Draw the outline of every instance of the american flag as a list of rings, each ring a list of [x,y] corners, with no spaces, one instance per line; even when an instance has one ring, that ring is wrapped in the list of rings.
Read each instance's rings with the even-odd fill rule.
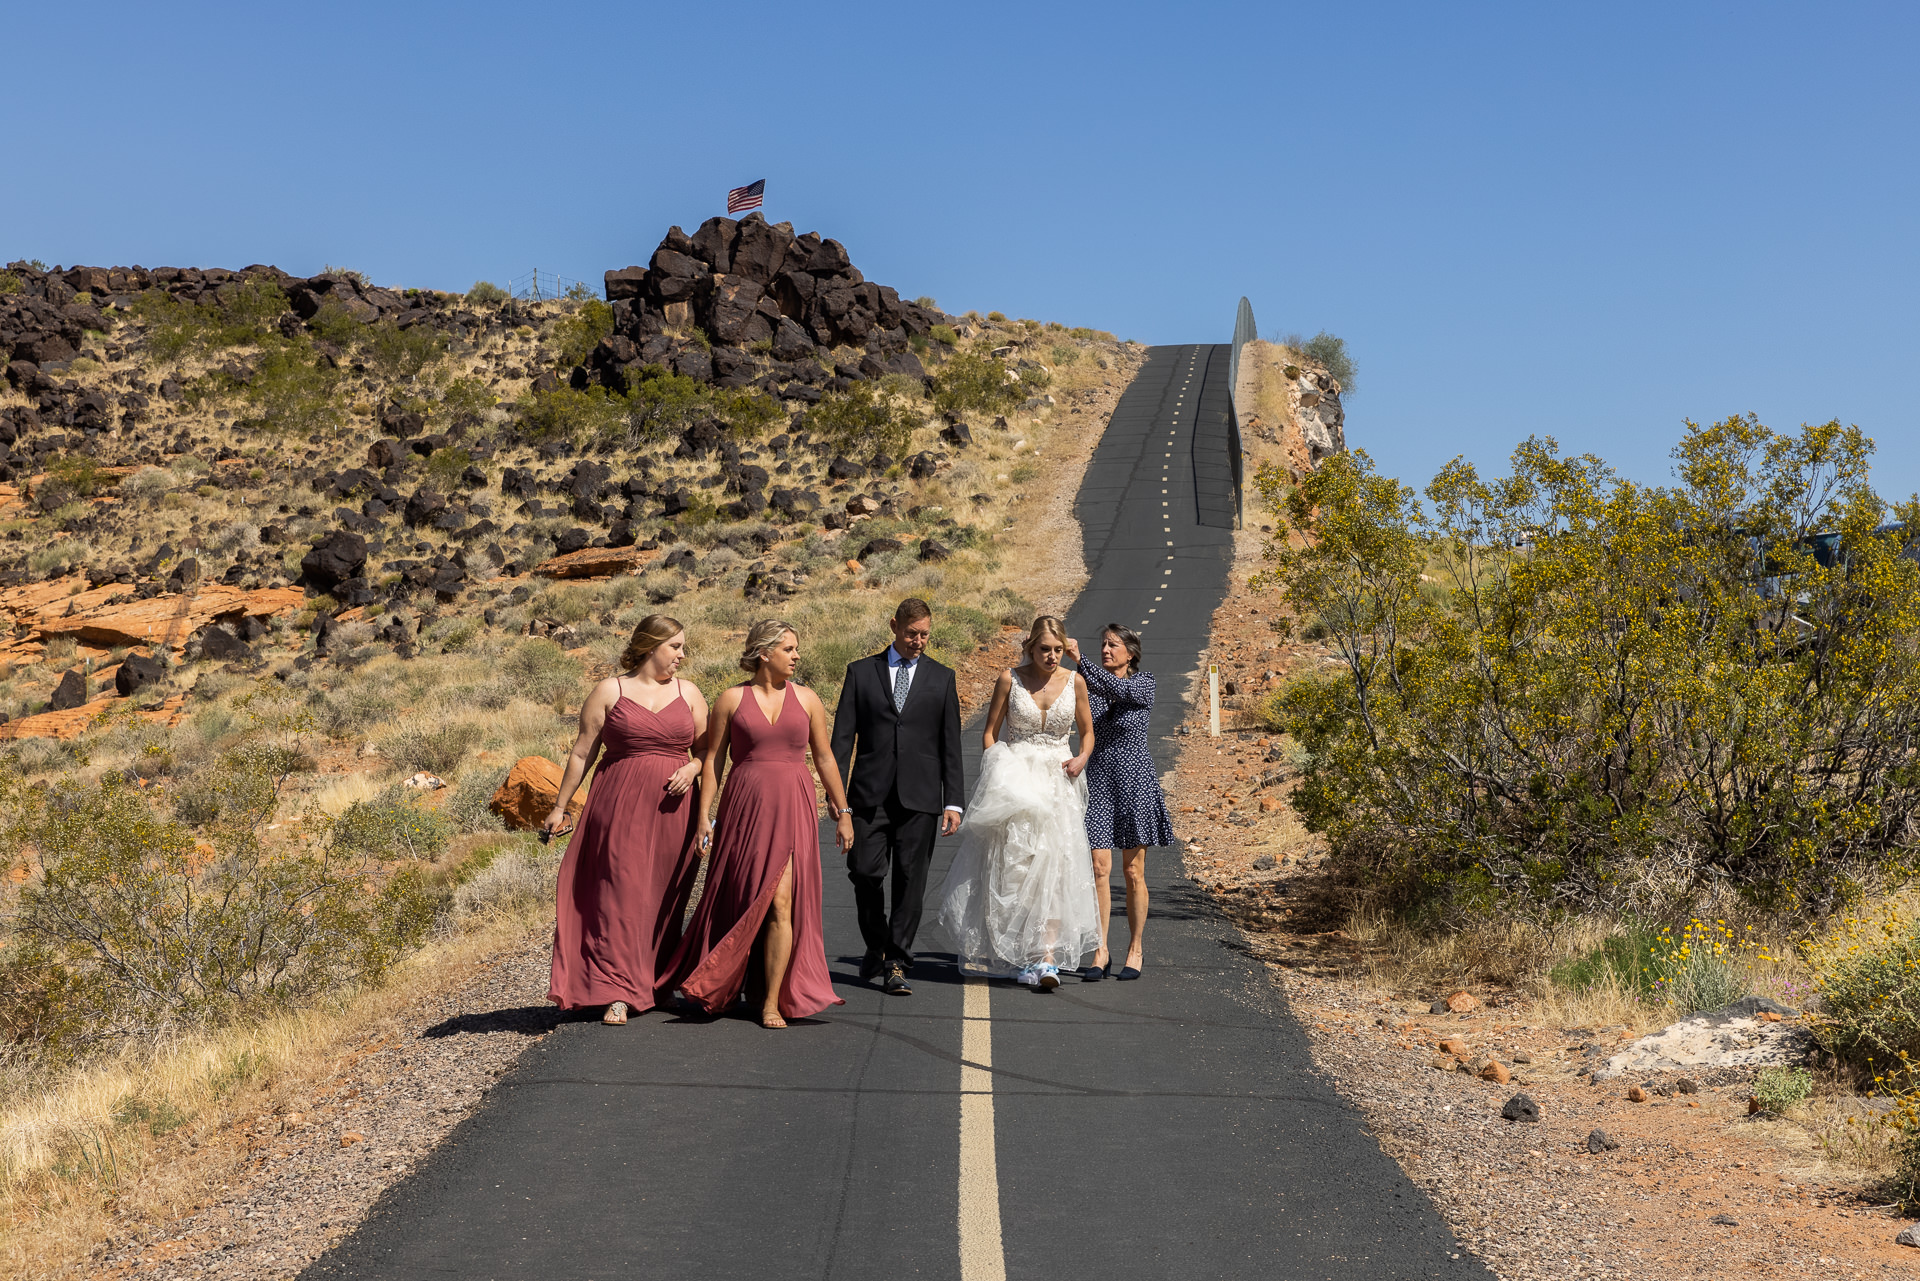
[[[761,208],[765,184],[765,179],[760,179],[748,185],[729,190],[727,200],[727,210],[730,215]]]

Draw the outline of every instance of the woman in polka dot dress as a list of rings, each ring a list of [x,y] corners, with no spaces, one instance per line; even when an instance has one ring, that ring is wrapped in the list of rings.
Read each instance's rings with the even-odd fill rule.
[[[1140,670],[1141,650],[1139,634],[1115,622],[1102,632],[1099,664],[1082,657],[1077,642],[1069,641],[1066,658],[1078,668],[1088,688],[1097,744],[1086,769],[1088,796],[1086,823],[1099,902],[1100,943],[1092,965],[1082,972],[1085,982],[1106,978],[1111,963],[1106,937],[1111,910],[1110,878],[1113,850],[1122,850],[1130,937],[1125,964],[1115,976],[1124,980],[1139,979],[1143,962],[1143,934],[1149,899],[1145,876],[1145,846],[1171,846],[1175,840],[1147,737],[1155,690],[1154,675]]]

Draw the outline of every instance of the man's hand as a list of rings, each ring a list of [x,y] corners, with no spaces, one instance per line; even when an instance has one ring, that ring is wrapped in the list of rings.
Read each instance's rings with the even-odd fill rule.
[[[942,813],[939,835],[943,837],[952,835],[960,826],[962,816],[960,812],[950,809],[945,809]]]

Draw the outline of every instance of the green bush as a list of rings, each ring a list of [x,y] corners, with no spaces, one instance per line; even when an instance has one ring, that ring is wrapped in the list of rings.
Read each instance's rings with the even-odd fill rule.
[[[1858,1070],[1887,1069],[1898,1060],[1920,1060],[1920,921],[1904,919],[1885,911],[1871,918],[1839,917],[1825,936],[1802,943],[1800,951],[1810,971],[1823,1008],[1812,1029],[1823,1049]]]
[[[406,774],[423,771],[439,775],[452,773],[462,758],[481,736],[480,727],[465,723],[455,723],[432,728],[408,727],[382,740],[378,746],[379,753]]]
[[[934,609],[931,648],[943,655],[957,657],[998,635],[1000,624],[994,616],[982,610],[962,605],[942,604]]]
[[[1326,835],[1343,882],[1397,910],[1613,909],[1729,889],[1766,911],[1830,913],[1877,879],[1911,874],[1910,825],[1920,817],[1920,668],[1909,657],[1920,636],[1920,566],[1904,557],[1906,530],[1920,526],[1920,502],[1884,503],[1866,483],[1872,441],[1837,422],[1777,435],[1749,417],[1690,428],[1675,452],[1677,485],[1652,490],[1615,477],[1597,458],[1563,458],[1552,441],[1530,440],[1514,452],[1512,476],[1486,482],[1465,462],[1450,463],[1426,490],[1430,510],[1361,452],[1333,454],[1294,488],[1283,469],[1262,466],[1254,484],[1285,519],[1276,523],[1256,586],[1279,586],[1298,616],[1324,619],[1337,665],[1289,687],[1283,719],[1314,760],[1293,799],[1311,831]],[[1813,537],[1831,535],[1842,554],[1820,564]],[[1424,579],[1457,586],[1436,603]]]
[[[257,343],[273,335],[278,318],[289,309],[285,293],[269,279],[251,278],[226,290],[225,301],[187,302],[156,289],[145,291],[134,301],[133,312],[146,326],[148,354],[171,362],[192,353],[205,354],[228,348]]]
[[[935,325],[930,328],[928,336],[936,343],[949,348],[956,346],[958,341],[957,331],[946,325]]]
[[[1000,360],[979,352],[958,353],[947,361],[933,377],[934,405],[939,412],[957,415],[995,413],[1010,409],[1030,394],[1020,376],[1014,374]]]
[[[10,271],[0,270],[0,295],[7,295],[17,293],[22,289],[23,285],[20,277],[15,273]]]
[[[367,801],[355,801],[329,825],[329,851],[340,854],[430,860],[443,853],[455,832],[454,820],[424,804],[422,791],[395,783]]]
[[[1297,334],[1287,335],[1279,341],[1319,364],[1338,381],[1343,396],[1349,396],[1355,391],[1357,370],[1343,340],[1323,330],[1310,339]]]
[[[427,477],[439,488],[445,490],[453,488],[466,468],[473,464],[475,458],[469,450],[455,446],[448,446],[437,450],[428,458],[424,470]]]
[[[350,348],[356,345],[365,327],[362,321],[340,301],[331,297],[323,299],[315,315],[307,320],[307,328],[319,339],[343,348]]]
[[[495,305],[505,302],[509,296],[506,290],[500,286],[489,281],[481,280],[475,282],[465,296],[465,302],[476,305]]]
[[[1561,963],[1550,971],[1550,981],[1563,990],[1579,992],[1612,983],[1626,990],[1652,997],[1661,973],[1652,963],[1651,952],[1656,936],[1646,929],[1633,929],[1605,939],[1600,946],[1584,956]]]
[[[1768,1112],[1780,1114],[1812,1097],[1813,1080],[1806,1068],[1792,1067],[1767,1067],[1757,1073],[1753,1085],[1753,1095]]]
[[[335,395],[339,381],[338,372],[315,360],[304,342],[272,345],[262,355],[247,386],[245,396],[255,412],[251,424],[267,430],[304,435],[335,428],[345,420],[343,409]]]
[[[579,662],[566,654],[557,643],[545,638],[532,638],[523,642],[508,654],[502,665],[502,674],[517,686],[526,699],[539,703],[551,703],[560,698],[574,698],[583,693],[584,672]]]
[[[259,838],[282,783],[268,754],[243,751],[222,763],[234,777],[220,821],[207,834],[214,856],[204,858],[192,831],[156,816],[145,797],[110,774],[95,786],[65,781],[41,792],[5,785],[9,845],[32,852],[40,873],[22,888],[0,984],[0,1027],[48,1034],[38,1048],[60,1052],[168,1023],[215,1022],[262,1006],[279,1006],[378,975],[426,930],[432,914],[416,876],[383,874],[377,864],[293,843],[269,849]]]
[[[556,322],[553,332],[557,361],[563,368],[582,364],[600,341],[613,334],[614,317],[612,306],[602,301],[590,299],[581,304],[575,311]]]
[[[464,775],[441,810],[462,833],[473,833],[501,830],[503,822],[489,809],[491,799],[505,780],[512,767],[499,767],[492,770],[473,770]]]
[[[912,432],[924,420],[868,382],[855,382],[845,393],[829,394],[805,413],[806,430],[839,451],[864,456],[875,450],[896,456],[904,454],[910,446]]]
[[[365,363],[377,375],[389,381],[403,381],[414,377],[445,356],[446,338],[428,325],[419,325],[403,330],[391,322],[383,321],[363,328],[359,336],[359,351]]]

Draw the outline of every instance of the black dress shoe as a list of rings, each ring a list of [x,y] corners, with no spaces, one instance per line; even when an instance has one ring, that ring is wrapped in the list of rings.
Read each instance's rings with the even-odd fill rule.
[[[870,981],[881,975],[886,968],[886,963],[884,957],[872,954],[868,954],[862,958],[859,969],[859,978],[863,981]]]
[[[912,989],[907,983],[904,965],[896,962],[888,965],[883,990],[890,995],[911,995]]]

